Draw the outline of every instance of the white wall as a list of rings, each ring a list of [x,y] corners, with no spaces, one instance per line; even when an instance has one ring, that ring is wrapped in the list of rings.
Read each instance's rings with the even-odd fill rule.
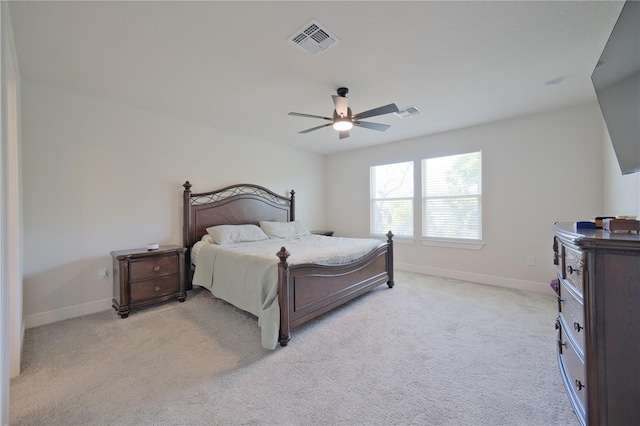
[[[20,78],[8,7],[6,2],[2,2],[0,9],[1,44],[0,73],[0,141],[0,318],[0,424],[4,425],[8,424],[9,378],[19,375],[20,370],[20,358],[23,332],[22,285],[22,225],[20,131],[19,104]]]
[[[6,135],[6,97],[7,99],[5,80],[5,63],[4,58],[0,58],[0,175],[0,425],[8,425],[9,401],[9,355],[10,351],[9,344],[9,324],[10,320],[9,309],[9,299],[10,289],[8,275],[7,244],[7,204],[8,197],[7,193],[5,172],[7,163],[7,147],[8,143]],[[3,53],[5,48],[5,37],[8,8],[3,1],[0,5],[0,40]]]
[[[604,205],[603,214],[608,215],[640,215],[640,173],[637,172],[632,174],[622,175],[610,137],[605,127],[603,131],[604,139],[603,147],[604,167],[603,180],[604,178]]]
[[[413,244],[395,244],[396,267],[405,269],[497,285],[547,291],[549,282],[556,274],[552,259],[552,222],[583,220],[602,213],[603,174],[602,145],[602,119],[596,103],[444,133],[327,157],[327,178],[328,228],[336,230],[336,235],[365,236],[369,235],[369,166],[415,159],[418,170],[422,158],[478,149],[482,149],[483,171],[483,239],[485,246],[479,251],[463,249],[423,246],[418,237]],[[527,266],[527,256],[535,256],[535,266]]]
[[[98,270],[111,268],[110,251],[144,246],[150,242],[182,244],[182,184],[189,179],[195,192],[203,192],[236,183],[256,183],[286,196],[291,189],[296,190],[296,217],[312,228],[325,226],[325,156],[233,134],[24,79],[22,85],[25,257],[24,292],[26,323],[29,327],[109,308],[112,295],[111,278],[99,281]]]

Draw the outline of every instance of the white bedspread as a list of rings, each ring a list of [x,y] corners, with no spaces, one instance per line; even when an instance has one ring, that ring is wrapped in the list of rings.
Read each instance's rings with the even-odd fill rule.
[[[262,347],[274,350],[278,342],[280,314],[278,299],[277,265],[279,260],[276,254],[283,245],[291,254],[288,260],[289,264],[315,263],[332,264],[348,263],[364,256],[380,245],[381,241],[374,239],[330,237],[314,235],[289,239],[272,239],[248,243],[241,243],[225,246],[198,242],[198,252],[193,284],[208,288],[213,295],[230,303],[258,317],[258,323],[261,328]]]

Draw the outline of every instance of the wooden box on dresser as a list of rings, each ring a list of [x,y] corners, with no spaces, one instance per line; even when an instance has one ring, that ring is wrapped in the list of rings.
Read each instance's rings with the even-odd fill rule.
[[[559,314],[555,325],[558,330],[558,359],[562,378],[572,405],[581,423],[591,425],[640,425],[640,235],[629,232],[622,233],[605,231],[601,229],[574,229],[574,223],[554,223],[554,262],[558,267],[558,306]]]
[[[113,306],[122,318],[126,318],[133,307],[143,306],[167,300],[175,297],[182,303],[186,297],[184,274],[185,256],[186,248],[174,245],[160,246],[158,250],[136,249],[116,251],[111,252],[113,263]]]

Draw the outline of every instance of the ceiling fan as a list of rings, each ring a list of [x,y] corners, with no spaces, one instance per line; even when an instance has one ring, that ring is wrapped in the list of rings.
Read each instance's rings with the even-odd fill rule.
[[[349,88],[337,88],[337,95],[332,95],[333,100],[335,107],[332,118],[321,116],[301,113],[291,112],[287,115],[303,117],[317,118],[329,121],[331,122],[302,131],[298,133],[308,133],[326,127],[331,126],[339,132],[339,138],[341,139],[349,137],[349,130],[354,126],[380,131],[386,131],[391,125],[361,121],[361,119],[397,112],[399,111],[396,105],[393,103],[356,114],[352,114],[351,108],[348,107],[348,101],[346,97]]]

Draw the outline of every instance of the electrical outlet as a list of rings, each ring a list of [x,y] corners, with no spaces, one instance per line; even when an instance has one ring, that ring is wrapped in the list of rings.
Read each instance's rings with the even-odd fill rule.
[[[106,280],[108,277],[108,270],[106,269],[103,269],[99,270],[99,279],[104,280]]]
[[[535,260],[534,256],[528,256],[527,259],[527,265],[532,266],[536,265],[535,264]]]

